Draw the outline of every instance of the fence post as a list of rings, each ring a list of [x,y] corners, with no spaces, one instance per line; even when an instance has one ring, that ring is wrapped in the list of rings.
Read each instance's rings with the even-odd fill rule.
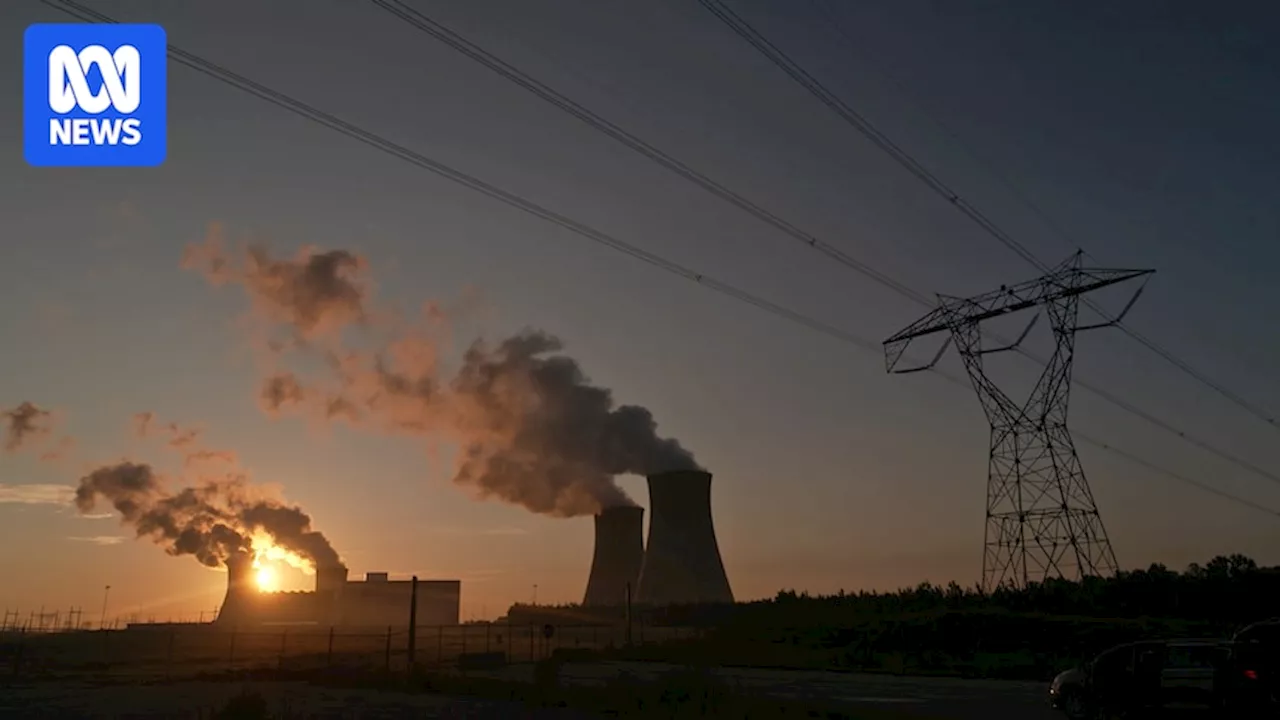
[[[14,655],[13,674],[16,676],[20,674],[25,641],[24,643],[26,633],[25,628],[18,628],[18,644]]]
[[[444,626],[437,626],[437,664],[442,666],[444,661],[443,654],[443,642]]]
[[[278,661],[278,670],[283,670],[287,641],[287,630],[282,632],[280,651]]]
[[[461,644],[461,654],[466,654],[467,650],[467,642],[468,626],[464,624],[460,626]]]
[[[385,654],[385,668],[389,673],[391,664],[391,649],[392,627],[388,626],[386,635]]]
[[[334,637],[334,626],[331,625],[328,633],[328,640],[326,660],[326,667],[332,667],[332,661]]]
[[[629,647],[632,643],[632,593],[631,582],[625,584],[625,645]]]
[[[530,623],[529,627],[530,649],[530,662],[534,662],[537,658],[536,645],[535,646],[536,640],[534,624]]]
[[[407,673],[412,674],[414,670],[416,661],[417,612],[418,596],[418,577],[414,575],[411,582],[411,605],[409,615],[409,622],[407,650]]]
[[[492,622],[486,622],[485,629],[485,653],[487,654],[491,651],[490,641]]]
[[[169,634],[167,652],[166,673],[166,677],[170,677],[173,664],[174,647],[176,632],[175,630],[171,630]]]

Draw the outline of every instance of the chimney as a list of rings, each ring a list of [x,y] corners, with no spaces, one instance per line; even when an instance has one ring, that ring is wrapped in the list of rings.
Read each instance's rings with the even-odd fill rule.
[[[215,622],[222,624],[236,625],[249,623],[251,616],[255,588],[253,564],[253,557],[250,553],[239,551],[229,556],[225,561],[228,575],[228,585],[226,594]]]
[[[643,508],[635,506],[620,506],[605,509],[594,517],[595,531],[595,542],[593,558],[583,604],[587,606],[621,606],[625,604],[626,592],[629,583],[634,593],[644,556],[643,533]]]
[[[646,605],[733,603],[733,597],[719,552],[714,530],[710,505],[711,474],[703,471],[675,471],[647,477],[650,493],[650,523],[647,543],[636,595],[636,603]]]

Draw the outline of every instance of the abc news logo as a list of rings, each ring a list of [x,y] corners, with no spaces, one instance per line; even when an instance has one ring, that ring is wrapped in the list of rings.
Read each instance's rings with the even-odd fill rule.
[[[157,25],[101,24],[39,24],[28,27],[24,39],[24,148],[28,163],[38,166],[153,166],[163,163],[167,150],[166,85],[167,41],[164,29]]]
[[[123,44],[112,53],[100,45],[91,45],[77,52],[68,45],[59,45],[49,53],[49,108],[55,113],[65,115],[79,109],[82,113],[98,115],[110,108],[125,116],[137,110],[141,102],[140,55],[136,47]],[[49,141],[51,145],[137,145],[142,139],[142,121],[136,117],[51,118],[49,122]],[[90,90],[87,72],[96,67],[102,76],[101,87],[97,93]]]

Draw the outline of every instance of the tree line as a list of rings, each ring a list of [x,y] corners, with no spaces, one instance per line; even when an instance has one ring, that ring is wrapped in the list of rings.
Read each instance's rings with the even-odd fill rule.
[[[753,624],[810,626],[819,625],[837,626],[870,618],[971,611],[1123,619],[1162,618],[1225,624],[1241,624],[1280,615],[1280,567],[1262,567],[1244,555],[1217,556],[1203,565],[1192,563],[1182,573],[1156,563],[1145,569],[1122,571],[1111,577],[1089,577],[1082,580],[1049,579],[1022,587],[1007,585],[986,593],[978,586],[964,587],[954,581],[943,587],[928,582],[891,592],[866,591],[818,595],[784,589],[771,598],[728,605],[692,605],[649,608],[635,605],[631,609],[633,620],[656,624],[686,625]],[[587,608],[580,605],[536,606],[516,603],[507,612],[512,622],[616,622],[625,618],[626,608]]]

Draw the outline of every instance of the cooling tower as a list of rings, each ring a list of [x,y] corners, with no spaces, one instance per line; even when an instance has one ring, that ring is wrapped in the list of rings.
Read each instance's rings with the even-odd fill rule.
[[[634,593],[644,557],[643,532],[643,508],[632,506],[622,506],[605,509],[595,516],[595,545],[591,569],[583,604],[589,606],[622,606],[625,602],[628,583]]]
[[[317,593],[328,593],[339,594],[347,584],[349,571],[345,566],[337,565],[318,567],[316,571],[316,580],[315,589]]]
[[[638,604],[657,605],[712,603],[733,603],[733,597],[719,552],[714,530],[710,505],[711,474],[703,471],[677,471],[647,477],[650,493],[650,523],[647,543],[635,600]]]
[[[249,553],[237,552],[226,559],[228,578],[227,592],[216,619],[216,623],[235,625],[247,622],[252,614],[252,595],[255,591],[253,557]]]

